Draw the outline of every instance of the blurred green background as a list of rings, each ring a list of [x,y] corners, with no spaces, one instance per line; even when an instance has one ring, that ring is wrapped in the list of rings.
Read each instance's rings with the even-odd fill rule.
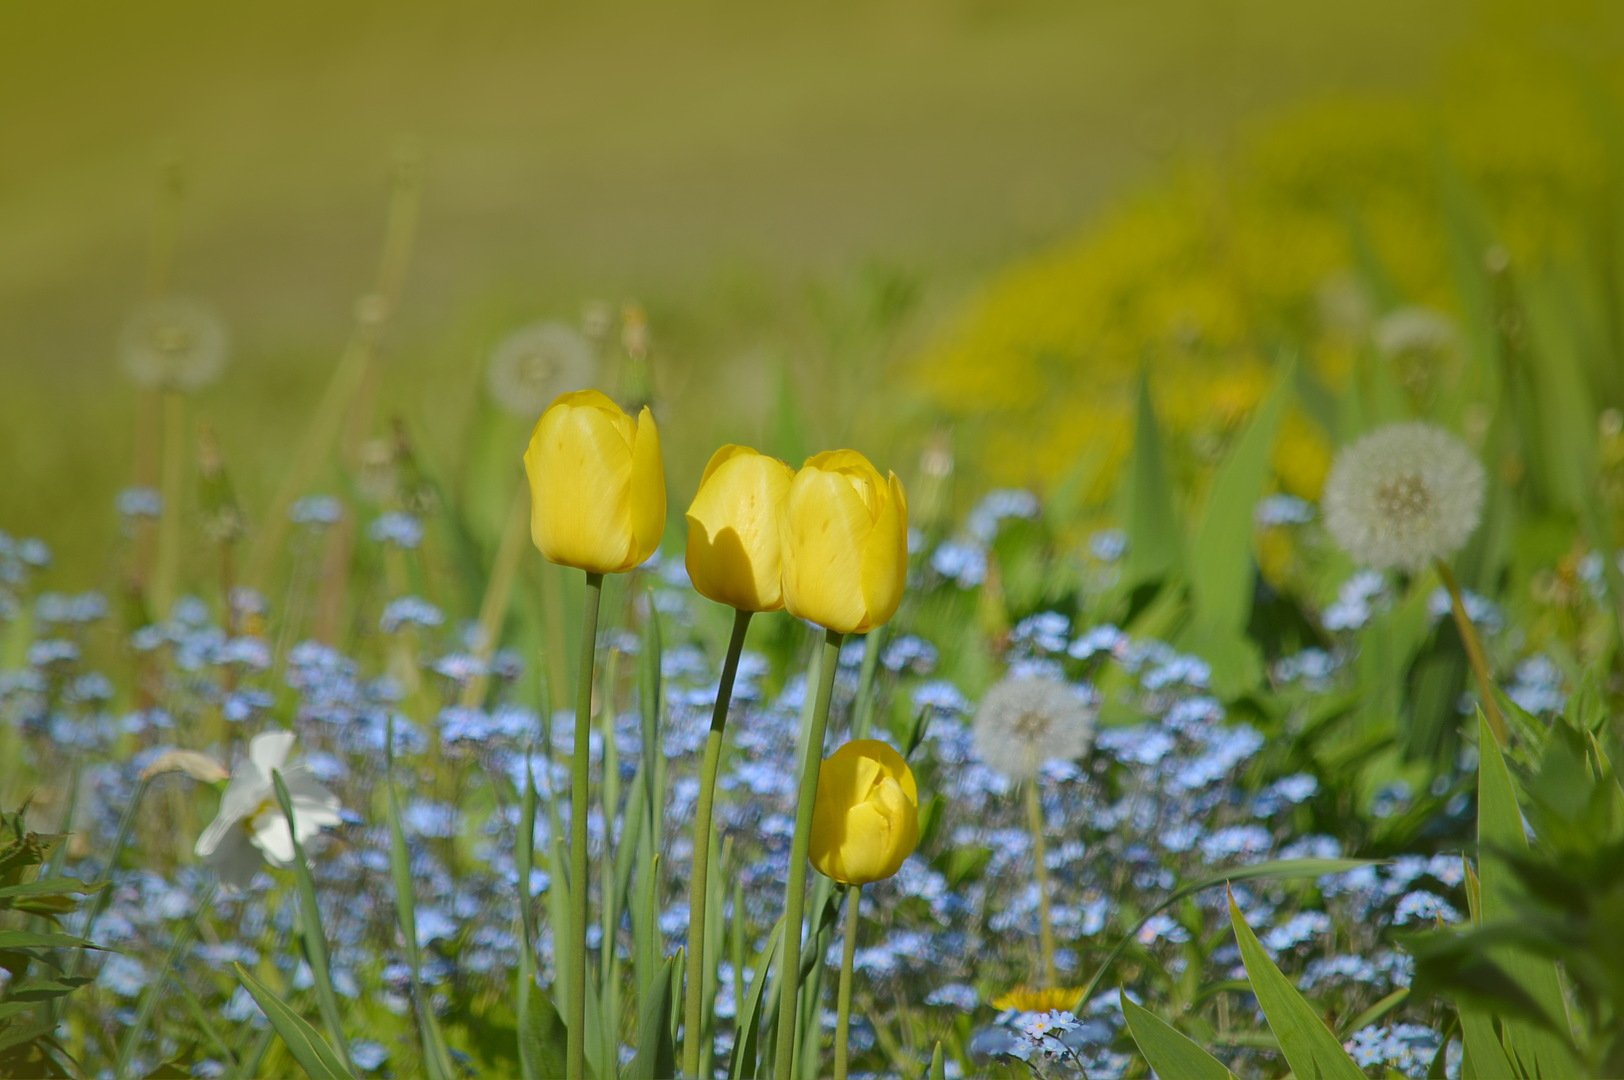
[[[75,579],[95,577],[111,544],[112,496],[130,482],[137,399],[114,360],[117,327],[141,297],[166,169],[182,178],[173,288],[211,300],[230,320],[232,366],[198,397],[194,415],[218,430],[225,459],[251,515],[268,501],[350,332],[357,299],[374,287],[394,165],[404,152],[421,157],[421,215],[397,313],[383,343],[380,416],[403,415],[427,458],[451,469],[483,388],[484,359],[506,332],[545,316],[572,320],[594,299],[647,307],[674,505],[682,505],[716,441],[765,439],[787,387],[807,443],[891,452],[904,392],[893,374],[998,267],[1070,235],[1105,203],[1187,157],[1220,157],[1251,128],[1297,102],[1351,94],[1424,100],[1464,41],[1534,33],[1606,50],[1591,34],[1610,6],[1447,2],[1308,5],[1281,0],[1160,0],[1130,5],[989,2],[828,4],[811,13],[733,3],[593,6],[284,3],[262,8],[193,4],[9,5],[0,10],[0,139],[0,529],[49,539]]]

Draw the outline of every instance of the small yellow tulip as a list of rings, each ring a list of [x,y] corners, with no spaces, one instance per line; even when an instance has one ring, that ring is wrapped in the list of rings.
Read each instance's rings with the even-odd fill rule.
[[[665,524],[666,497],[658,433],[650,411],[644,407],[635,421],[600,391],[588,390],[560,394],[538,421],[523,459],[532,496],[531,535],[537,549],[551,562],[598,574],[627,571],[647,560],[657,547]]]
[[[862,739],[848,742],[823,762],[819,777],[808,856],[813,866],[824,875],[842,884],[861,885],[893,876],[919,843],[917,787],[912,773],[902,756],[882,741]]]
[[[695,589],[707,598],[745,612],[773,611],[783,606],[779,527],[781,508],[794,474],[788,464],[747,447],[730,445],[719,448],[707,464],[697,493],[687,513],[688,535],[686,566]]]
[[[788,612],[839,633],[864,633],[887,622],[896,611],[905,586],[907,566],[907,504],[902,485],[893,472],[886,480],[862,454],[848,449],[814,454],[795,476],[786,498],[781,522],[784,602]]]

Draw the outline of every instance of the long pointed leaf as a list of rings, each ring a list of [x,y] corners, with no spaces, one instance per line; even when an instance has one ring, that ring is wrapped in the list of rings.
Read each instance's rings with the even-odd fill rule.
[[[317,1030],[289,1007],[282,999],[249,973],[241,964],[233,964],[239,980],[261,1009],[294,1058],[312,1080],[349,1080],[351,1074],[343,1061]]]
[[[1125,1021],[1131,1036],[1151,1067],[1159,1076],[1184,1080],[1235,1080],[1234,1074],[1194,1042],[1152,1013],[1132,1001],[1122,992],[1120,1001]]]
[[[1229,903],[1232,924],[1247,973],[1260,1006],[1293,1073],[1304,1080],[1365,1080],[1365,1074],[1350,1058],[1339,1041],[1316,1012],[1272,961],[1245,921],[1231,895]]]
[[[1133,928],[1118,941],[1090,978],[1078,1000],[1086,1002],[1092,999],[1102,979],[1116,959],[1151,919],[1170,906],[1191,895],[1220,885],[1258,879],[1285,880],[1299,878],[1316,878],[1330,874],[1340,873],[1375,864],[1373,860],[1343,859],[1290,859],[1268,861],[1235,868],[1206,877],[1177,889],[1143,915]]]
[[[665,960],[659,977],[646,995],[639,1001],[639,1028],[637,1053],[623,1075],[624,1080],[658,1080],[676,1075],[675,1043],[672,1036],[671,1019],[673,1000],[673,977],[681,961],[681,950]]]
[[[1480,900],[1483,924],[1518,919],[1517,888],[1513,871],[1496,853],[1519,854],[1528,851],[1528,840],[1512,780],[1496,739],[1479,713],[1479,764],[1478,825]],[[1560,1038],[1537,1025],[1523,1020],[1506,1019],[1503,1025],[1507,1052],[1527,1074],[1539,1076],[1578,1076],[1584,1071]],[[1529,954],[1497,949],[1493,957],[1549,1016],[1566,1023],[1567,1013],[1559,974],[1555,963]]]

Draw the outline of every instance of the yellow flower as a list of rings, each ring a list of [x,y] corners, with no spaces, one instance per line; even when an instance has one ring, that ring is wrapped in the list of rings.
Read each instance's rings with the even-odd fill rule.
[[[644,562],[657,548],[665,523],[666,499],[661,455],[656,425],[647,407],[634,420],[600,391],[588,390],[560,394],[538,421],[523,459],[532,495],[531,536],[537,548],[549,561],[595,573],[624,572]]]
[[[907,505],[902,485],[894,473],[885,480],[862,454],[847,449],[814,454],[794,477],[785,500],[781,522],[784,605],[790,613],[840,633],[863,633],[885,623],[895,613],[905,586],[907,562]]]
[[[913,775],[902,756],[882,741],[864,739],[847,742],[821,764],[808,855],[813,866],[824,875],[842,884],[861,885],[893,876],[918,844],[918,791]]]
[[[991,1003],[996,1009],[1023,1012],[1050,1012],[1060,1010],[1073,1011],[1077,1006],[1082,989],[1073,987],[1038,988],[1019,986],[993,999]]]
[[[779,527],[779,515],[795,472],[785,463],[744,446],[726,445],[715,452],[705,470],[697,493],[687,513],[688,535],[686,566],[695,589],[711,600],[745,611],[758,612],[775,610],[783,606]]]

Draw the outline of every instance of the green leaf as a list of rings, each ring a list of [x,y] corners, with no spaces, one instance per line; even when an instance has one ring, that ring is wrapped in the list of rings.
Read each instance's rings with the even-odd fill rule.
[[[928,1076],[928,1080],[946,1080],[945,1058],[941,1042],[938,1040],[934,1045]]]
[[[95,894],[107,888],[108,882],[88,883],[74,878],[52,878],[30,882],[0,887],[0,906],[6,906],[3,902],[18,898],[45,895],[77,895],[86,896]]]
[[[45,931],[0,931],[0,951],[12,951],[39,948],[99,949],[93,943],[84,938],[64,933]]]
[[[1078,1001],[1090,1001],[1100,982],[1116,959],[1144,926],[1159,913],[1188,896],[1220,885],[1258,879],[1287,880],[1301,878],[1316,878],[1330,874],[1342,873],[1377,863],[1373,860],[1305,858],[1267,861],[1234,868],[1201,879],[1177,889],[1144,914],[1129,932],[1122,937],[1107,955],[1079,995]]]
[[[254,999],[294,1058],[312,1080],[347,1080],[351,1075],[345,1063],[315,1028],[303,1019],[265,985],[255,978],[240,964],[233,964],[239,980]]]
[[[518,1046],[522,1080],[536,1080],[540,1077],[554,1074],[567,1063],[562,1056],[558,1062],[550,1062],[544,1057],[546,1041],[538,1042],[532,1038],[546,1032],[546,1017],[537,1018],[538,1011],[551,1011],[553,1023],[557,1024],[560,1054],[564,1046],[562,1022],[550,1000],[536,1001],[541,992],[536,983],[534,967],[535,934],[530,885],[534,863],[534,838],[537,802],[529,750],[525,753],[525,775],[515,859],[517,868],[520,944],[516,974],[517,1011],[519,1035]]]
[[[417,936],[414,887],[410,865],[409,847],[401,819],[398,794],[394,782],[394,723],[391,715],[386,736],[386,767],[385,780],[390,838],[390,862],[396,912],[410,970],[413,1007],[427,1070],[432,1080],[451,1080],[455,1075],[438,1021],[421,983],[421,960]],[[521,881],[521,888],[527,888],[528,874]]]
[[[1508,1059],[1490,1017],[1472,1008],[1459,1007],[1458,1014],[1462,1030],[1464,1055],[1462,1076],[1468,1080],[1475,1077],[1481,1080],[1515,1077],[1519,1075]]]
[[[534,1070],[533,1076],[544,1078],[565,1076],[567,1072],[567,1032],[563,1021],[551,1000],[539,987],[531,986],[528,991],[525,1014],[520,1021],[521,1060]]]
[[[781,916],[767,937],[767,944],[756,960],[752,981],[742,1009],[736,1020],[736,1034],[728,1074],[731,1080],[742,1080],[757,1075],[757,1046],[759,1041],[762,1016],[760,1008],[772,963],[781,946],[783,920]]]
[[[322,925],[313,877],[298,837],[292,800],[280,771],[273,769],[271,774],[276,796],[288,827],[294,855],[292,865],[296,882],[301,931],[300,938],[306,959],[311,969],[319,1008],[325,1025],[344,1062],[348,1064],[351,1060],[342,1027],[341,1016],[331,977],[324,929]]]
[[[1365,1080],[1365,1074],[1350,1058],[1337,1038],[1316,1012],[1274,964],[1243,918],[1231,895],[1229,903],[1232,924],[1247,973],[1260,1006],[1293,1073],[1304,1080]]]
[[[1123,568],[1123,583],[1130,586],[1163,578],[1178,569],[1181,561],[1180,542],[1183,535],[1172,500],[1173,486],[1169,479],[1164,458],[1163,441],[1151,397],[1147,375],[1142,371],[1138,386],[1134,443],[1125,471],[1125,481],[1119,489],[1119,515],[1124,524],[1128,545]]]
[[[1512,779],[1497,742],[1480,711],[1479,738],[1478,835],[1481,915],[1484,924],[1519,920],[1519,892],[1512,869],[1498,853],[1514,856],[1528,852],[1528,842]],[[1578,1076],[1584,1071],[1560,1038],[1533,1022],[1507,1018],[1503,1024],[1507,1054],[1530,1076]],[[1560,977],[1555,962],[1512,949],[1494,949],[1492,957],[1548,1016],[1565,1025],[1569,1023]]]
[[[1120,994],[1121,1007],[1131,1036],[1150,1066],[1158,1076],[1188,1080],[1235,1080],[1234,1074],[1199,1046],[1152,1013],[1131,1001],[1124,992]]]
[[[1243,630],[1251,611],[1254,576],[1252,547],[1254,510],[1270,477],[1270,453],[1286,406],[1292,395],[1295,363],[1283,364],[1274,389],[1259,407],[1213,478],[1203,515],[1195,531],[1187,559],[1188,575],[1197,621],[1212,633]]]
[[[659,978],[655,980],[651,993],[647,993],[639,1003],[638,1049],[624,1076],[628,1080],[656,1080],[677,1075],[675,1051],[671,1020],[674,997],[674,977],[683,954],[679,951],[665,960]]]

